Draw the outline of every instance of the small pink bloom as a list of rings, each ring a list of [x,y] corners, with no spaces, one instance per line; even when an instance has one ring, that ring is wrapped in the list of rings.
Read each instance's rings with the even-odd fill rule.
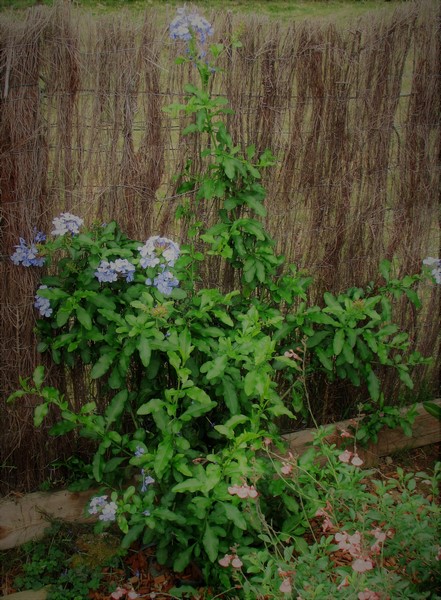
[[[290,594],[292,591],[292,587],[291,582],[289,578],[284,578],[279,588],[279,592],[280,591],[283,593]]]
[[[281,471],[284,475],[288,475],[292,472],[293,468],[291,464],[287,463],[283,463],[283,467],[282,465]]]
[[[367,589],[362,592],[359,592],[358,597],[357,595],[358,600],[380,600],[381,598],[379,594],[370,590]]]
[[[375,556],[376,556],[380,555],[381,551],[381,547],[379,542],[375,542],[370,548],[370,553]]]
[[[248,489],[244,486],[238,488],[236,493],[240,498],[244,499],[248,497]]]
[[[338,456],[338,458],[341,462],[349,464],[349,462],[352,456],[352,452],[346,450]]]
[[[353,435],[349,432],[345,430],[342,430],[340,433],[340,437],[343,438],[353,438]]]
[[[367,559],[359,558],[352,563],[352,569],[357,572],[359,573],[363,573],[367,571],[371,570],[375,567],[374,566],[371,560]]]
[[[254,487],[255,486],[252,486],[248,487],[248,497],[251,498],[255,498],[258,496],[258,492],[257,491]]]
[[[331,531],[334,527],[332,522],[328,516],[325,516],[324,520],[322,524],[322,530],[325,534],[326,531]]]
[[[232,486],[228,487],[228,491],[230,495],[236,495],[238,493],[239,487],[234,485],[235,486]]]
[[[334,538],[338,544],[339,549],[343,550],[347,550],[350,548],[350,544],[348,541],[348,536],[347,532],[339,532],[335,534]]]
[[[233,556],[228,554],[226,554],[223,558],[218,561],[221,566],[224,567],[229,567],[230,564],[233,558]]]
[[[339,590],[339,591],[345,587],[348,587],[350,585],[349,582],[348,577],[346,576],[339,585],[338,587],[337,585],[337,590]]]
[[[243,565],[242,561],[237,556],[232,559],[231,564],[234,568],[240,569]]]
[[[383,543],[386,540],[387,534],[380,529],[378,528],[375,529],[371,531],[372,534],[378,541],[379,542]]]
[[[353,458],[351,460],[351,464],[354,466],[360,466],[363,464],[363,460],[357,455],[359,454],[354,454]]]

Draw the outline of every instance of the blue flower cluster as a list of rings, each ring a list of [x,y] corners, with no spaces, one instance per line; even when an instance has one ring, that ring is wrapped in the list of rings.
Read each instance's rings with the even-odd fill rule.
[[[188,14],[186,8],[185,7],[177,9],[177,16],[174,18],[169,27],[170,37],[175,40],[179,40],[187,42],[191,40],[193,36],[199,44],[203,45],[206,41],[207,37],[213,35],[213,27],[205,18],[194,12]]]
[[[158,236],[154,236],[149,238],[143,246],[138,247],[141,257],[140,264],[143,268],[156,267],[160,267],[161,271],[152,281],[149,277],[145,283],[150,286],[151,285],[155,286],[163,295],[167,296],[171,294],[174,287],[179,286],[179,281],[168,269],[173,267],[180,254],[180,250],[179,245],[167,238]]]
[[[70,233],[74,235],[78,234],[80,228],[83,224],[83,219],[67,212],[62,214],[58,217],[54,218],[53,223],[55,229],[51,233],[55,236],[59,236],[67,234],[65,233]]]
[[[42,243],[47,239],[44,233],[38,231],[34,227],[34,240],[29,245],[21,236],[19,239],[19,245],[15,246],[16,250],[10,258],[15,265],[19,265],[21,264],[26,267],[35,266],[42,267],[46,260],[42,257],[38,257],[38,249],[36,244]]]
[[[430,257],[427,258],[423,260],[423,264],[434,268],[432,270],[431,272],[437,284],[441,284],[441,259]]]
[[[158,289],[164,296],[169,296],[172,292],[175,287],[179,286],[179,282],[177,278],[169,271],[163,271],[153,279],[153,283],[150,278],[146,279],[146,285],[152,285]]]
[[[160,264],[169,267],[173,267],[180,253],[179,245],[167,238],[158,236],[151,236],[143,246],[137,247],[141,255],[140,265],[144,268],[156,266]]]
[[[109,502],[107,501],[108,495],[103,496],[95,497],[91,500],[88,511],[90,515],[94,515],[99,514],[98,519],[102,521],[115,521],[116,517],[117,505],[114,501]]]
[[[110,262],[103,259],[95,272],[95,277],[101,282],[115,282],[119,276],[125,277],[126,281],[130,282],[134,280],[135,266],[126,259],[118,259]]]
[[[35,296],[34,307],[38,309],[40,313],[40,315],[45,317],[49,317],[53,314],[53,309],[51,308],[49,299],[42,297],[38,295],[38,291],[44,289],[50,289],[45,285],[40,285]]]

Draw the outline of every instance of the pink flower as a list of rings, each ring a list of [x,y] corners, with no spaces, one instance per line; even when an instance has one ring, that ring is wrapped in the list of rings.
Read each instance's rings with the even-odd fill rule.
[[[380,529],[378,528],[375,529],[371,531],[371,533],[377,540],[377,541],[382,543],[386,540],[387,534]]]
[[[346,531],[336,533],[334,537],[338,544],[339,549],[349,552],[353,558],[358,558],[361,553],[361,535],[357,530],[351,537]]]
[[[339,591],[345,587],[348,587],[350,585],[349,582],[347,575],[337,587],[337,591],[338,589]]]
[[[127,594],[127,590],[123,588],[119,587],[111,594],[111,598],[114,600],[118,600]]]
[[[281,471],[284,475],[288,475],[292,472],[293,468],[291,464],[287,463],[283,463],[283,467],[282,465]]]
[[[230,564],[233,558],[233,555],[227,554],[217,562],[223,567],[229,567]]]
[[[371,570],[375,567],[374,566],[371,560],[367,559],[359,558],[352,563],[352,569],[357,572],[359,573],[363,573],[367,571]]]
[[[360,466],[363,464],[363,460],[355,453],[352,458],[351,460],[351,464],[354,466]]]
[[[353,438],[353,435],[349,432],[345,430],[342,430],[340,433],[340,437],[343,438]]]
[[[231,566],[232,566],[235,568],[240,569],[243,565],[242,561],[237,556],[233,558],[231,562]]]
[[[334,527],[332,522],[328,516],[325,516],[324,520],[322,524],[322,530],[325,534],[326,531],[331,531]]]
[[[292,591],[292,587],[291,582],[289,578],[284,578],[279,588],[279,592],[280,591],[283,593],[290,594]]]
[[[254,486],[249,486],[245,484],[241,486],[234,485],[227,488],[230,495],[238,495],[241,499],[250,498],[256,498],[258,495],[258,493]]]
[[[352,456],[352,452],[346,450],[338,456],[338,458],[341,462],[349,464],[349,462]]]
[[[362,592],[359,592],[358,597],[357,595],[358,600],[379,600],[381,599],[380,595],[375,592],[374,592],[370,590],[366,589]]]
[[[301,361],[301,357],[297,354],[294,352],[295,351],[291,349],[287,351],[284,354],[285,357]]]

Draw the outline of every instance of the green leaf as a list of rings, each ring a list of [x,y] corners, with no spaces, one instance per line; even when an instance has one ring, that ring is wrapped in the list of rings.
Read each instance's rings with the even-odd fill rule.
[[[322,348],[316,348],[315,352],[322,365],[329,371],[333,371],[333,364],[329,357],[327,356]]]
[[[207,522],[202,541],[203,545],[206,552],[210,561],[213,563],[217,560],[218,554],[219,544],[219,540],[214,531]]]
[[[141,535],[145,527],[145,524],[141,522],[136,524],[130,528],[124,537],[121,542],[121,547],[125,549],[129,548]]]
[[[438,405],[433,402],[427,401],[428,402],[423,402],[423,406],[426,411],[431,415],[440,420],[441,420],[441,406]]]
[[[228,355],[224,355],[216,357],[214,361],[208,361],[201,366],[199,370],[203,373],[206,373],[206,376],[209,381],[217,377],[219,377],[224,373],[228,360]]]
[[[229,377],[224,377],[222,380],[223,391],[223,395],[225,403],[229,411],[233,415],[238,414],[239,410],[239,405],[236,390],[236,386]]]
[[[139,415],[145,415],[150,414],[154,411],[156,411],[160,409],[164,406],[164,401],[160,399],[156,398],[157,399],[153,399],[142,405],[138,408],[137,413]]]
[[[151,347],[149,341],[145,336],[141,335],[138,341],[137,346],[139,353],[141,361],[144,367],[148,367],[150,363],[151,357]]]
[[[32,378],[36,388],[40,388],[44,381],[44,366],[41,365],[37,367],[36,368],[33,373]]]
[[[194,478],[189,478],[175,485],[172,489],[172,493],[183,493],[188,492],[193,493],[197,491],[202,491],[204,484],[200,479]]]
[[[106,462],[103,471],[105,473],[109,473],[114,471],[118,468],[120,464],[127,460],[123,457],[114,457],[112,458]]]
[[[244,389],[245,393],[248,397],[255,395],[260,396],[264,396],[265,389],[268,379],[267,374],[260,370],[254,370],[248,372],[245,377],[244,382]]]
[[[154,463],[154,470],[159,480],[163,476],[165,472],[171,465],[171,460],[173,456],[173,441],[171,437],[167,437],[159,444],[155,458]]]
[[[107,372],[114,360],[116,352],[108,352],[102,355],[99,359],[94,365],[91,371],[91,379],[97,379],[103,376]]]
[[[92,328],[92,322],[91,318],[89,314],[83,307],[79,306],[76,309],[76,313],[78,320],[81,324],[87,330],[91,330]]]
[[[222,504],[225,511],[228,519],[236,525],[239,529],[246,530],[247,526],[246,521],[241,511],[234,505],[227,502],[222,503]]]
[[[123,413],[128,396],[128,389],[124,389],[114,396],[109,404],[106,409],[104,415],[106,420],[106,424],[107,428]]]
[[[325,292],[323,296],[324,299],[327,306],[337,312],[341,312],[343,311],[343,307],[341,305],[331,293],[327,292]]]
[[[177,573],[182,573],[186,567],[187,567],[191,560],[193,551],[195,544],[194,544],[180,552],[179,556],[175,560],[173,564],[173,571]],[[180,586],[177,593],[181,590],[181,586]],[[193,588],[191,588],[194,592]]]
[[[61,327],[66,324],[69,319],[70,316],[72,311],[72,307],[62,306],[61,306],[56,316],[56,323],[58,327]]]
[[[370,396],[374,401],[378,401],[380,394],[380,383],[378,378],[372,370],[369,370],[367,377],[367,385]]]
[[[333,343],[333,347],[334,355],[338,356],[341,352],[342,351],[345,339],[345,333],[343,329],[338,329],[335,334],[334,336]]]
[[[380,262],[379,268],[380,272],[384,279],[388,282],[390,278],[391,264],[390,260],[385,259]]]
[[[49,410],[49,406],[46,402],[35,407],[34,412],[34,425],[35,427],[39,427],[42,423],[44,419],[47,415]]]
[[[99,451],[97,451],[94,456],[92,464],[92,471],[96,481],[101,483],[102,479],[104,464],[104,459],[102,455],[101,455]]]

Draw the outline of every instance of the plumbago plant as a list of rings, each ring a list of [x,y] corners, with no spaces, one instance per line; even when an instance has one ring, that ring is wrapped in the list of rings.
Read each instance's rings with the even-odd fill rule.
[[[227,587],[235,583],[235,570],[242,568],[241,554],[252,556],[267,542],[262,532],[262,518],[273,531],[281,531],[278,544],[290,543],[291,553],[304,550],[303,532],[320,504],[319,496],[304,497],[283,478],[276,478],[268,443],[283,449],[276,421],[281,417],[293,418],[307,409],[306,379],[312,373],[321,372],[330,379],[346,379],[356,386],[365,385],[373,407],[384,400],[377,372],[378,365],[393,368],[406,386],[412,387],[411,368],[424,359],[410,349],[409,336],[392,323],[393,299],[406,295],[411,303],[420,305],[414,289],[421,275],[393,279],[389,262],[381,263],[384,285],[351,289],[336,296],[326,292],[323,308],[308,305],[307,289],[312,280],[275,252],[275,243],[263,226],[265,191],[261,183],[261,170],[275,163],[269,150],[257,157],[253,145],[242,151],[228,132],[223,117],[230,112],[225,98],[209,96],[208,85],[217,68],[207,60],[207,39],[212,33],[211,25],[200,16],[181,9],[170,27],[170,36],[186,46],[186,54],[179,62],[191,61],[200,76],[200,88],[190,83],[185,88],[185,102],[168,107],[170,113],[184,112],[192,121],[183,134],[200,136],[206,147],[201,154],[206,167],[197,177],[183,172],[179,194],[193,193],[196,203],[217,203],[219,220],[207,230],[187,206],[180,207],[179,216],[188,220],[189,242],[181,245],[164,236],[152,236],[145,243],[127,238],[115,222],[85,227],[82,218],[65,212],[55,219],[50,239],[37,230],[31,243],[21,239],[11,259],[23,267],[48,267],[36,295],[38,352],[49,353],[55,363],[72,369],[78,362],[88,367],[92,383],[91,395],[77,412],[56,388],[44,385],[44,367],[37,367],[31,380],[21,378],[21,387],[9,400],[31,394],[42,399],[35,409],[34,423],[40,427],[52,406],[59,419],[49,432],[55,436],[74,431],[96,442],[96,449],[84,484],[101,483],[104,492],[91,500],[89,512],[96,515],[101,528],[115,521],[124,534],[122,545],[128,548],[136,539],[155,544],[157,559],[181,572],[191,560],[197,560],[208,578]],[[232,286],[223,290],[204,288],[201,265],[204,260],[224,261]],[[97,396],[108,401],[104,413],[97,410]],[[209,49],[214,60],[223,52],[219,44]]]

